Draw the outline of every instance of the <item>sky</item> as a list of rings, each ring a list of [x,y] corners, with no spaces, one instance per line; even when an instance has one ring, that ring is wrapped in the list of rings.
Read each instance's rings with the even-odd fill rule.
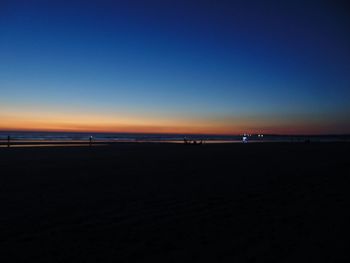
[[[99,1],[11,0],[0,0],[0,130],[108,132],[230,134],[253,133],[296,134],[350,134],[350,9],[345,1],[202,1],[162,0]]]

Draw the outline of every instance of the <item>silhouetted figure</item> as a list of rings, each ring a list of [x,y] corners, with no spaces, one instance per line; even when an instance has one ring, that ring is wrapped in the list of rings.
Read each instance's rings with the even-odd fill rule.
[[[197,141],[195,140],[193,140],[193,144],[196,145],[197,143]]]
[[[9,135],[7,138],[7,146],[10,147],[10,139],[11,139]]]
[[[89,142],[90,147],[92,145],[92,141],[93,137],[91,136],[90,135]]]
[[[184,144],[188,144],[188,141],[186,137],[184,137]]]

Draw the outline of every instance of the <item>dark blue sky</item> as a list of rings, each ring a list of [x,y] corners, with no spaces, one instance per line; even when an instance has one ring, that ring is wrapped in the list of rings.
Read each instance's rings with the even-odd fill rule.
[[[113,131],[135,131],[235,133],[244,132],[309,133],[350,133],[350,10],[345,1],[93,1],[4,1],[0,2],[0,119],[3,123],[0,129],[55,129],[93,129]],[[72,124],[93,116],[93,122],[104,118],[104,122]]]

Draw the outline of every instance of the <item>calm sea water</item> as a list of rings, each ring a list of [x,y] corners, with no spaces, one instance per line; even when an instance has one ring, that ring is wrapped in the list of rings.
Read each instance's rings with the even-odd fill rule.
[[[204,140],[207,142],[242,142],[242,135],[231,136],[215,135],[206,135],[166,134],[143,134],[121,133],[90,133],[58,132],[0,132],[0,141],[6,141],[9,135],[12,141],[36,141],[38,142],[43,141],[48,142],[46,141],[56,142],[61,141],[69,143],[75,141],[81,142],[88,141],[91,135],[94,141],[121,142],[183,142],[184,138],[191,140]],[[315,142],[350,141],[350,135],[337,135],[315,136],[291,136],[269,135],[260,136],[256,135],[247,136],[249,142],[269,142],[273,141],[278,142],[303,142],[309,140]]]

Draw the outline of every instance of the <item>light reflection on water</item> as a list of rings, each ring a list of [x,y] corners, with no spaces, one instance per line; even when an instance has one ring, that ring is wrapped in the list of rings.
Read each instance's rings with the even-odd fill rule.
[[[230,143],[241,143],[241,141],[239,140],[206,140],[208,141],[203,141],[202,144],[213,144]],[[161,140],[163,141],[146,141],[147,144],[147,142],[160,143],[171,143],[184,144],[184,142],[183,140],[171,141],[172,140],[167,141]],[[201,141],[200,140],[196,140],[197,144]]]
[[[126,143],[139,144],[155,144],[159,143],[164,144],[184,144],[184,140],[172,140],[168,141],[162,140],[161,141],[157,140],[143,141],[126,140],[122,141],[117,141],[119,142],[111,141],[102,141],[94,142],[91,144],[87,142],[85,143],[78,141],[73,143],[71,142],[62,142],[54,141],[56,142],[48,141],[50,142],[40,141],[15,141],[10,144],[10,148],[35,147],[78,147],[101,146],[114,145]],[[202,145],[209,144],[239,144],[243,142],[239,140],[209,140],[204,142],[203,140]],[[275,143],[279,141],[270,141],[264,140],[266,141],[251,141],[248,143],[265,143],[269,142]],[[7,143],[0,143],[0,148],[9,148]],[[197,141],[196,145],[200,145],[202,144]],[[192,142],[187,145],[194,145]]]
[[[122,143],[135,143],[139,144],[158,143],[180,144],[184,144],[184,140],[149,140],[145,141],[141,140],[142,141],[128,140],[121,140],[117,141],[105,140],[96,141],[91,144],[89,142],[77,141],[64,141],[56,140],[58,141],[46,140],[15,140],[11,141],[10,148],[17,147],[15,148],[26,147],[74,147],[78,146],[80,147],[95,146],[99,146],[114,145]],[[201,142],[203,145],[208,144],[213,144],[234,143],[242,143],[238,140],[209,140]],[[7,141],[6,143],[3,139],[2,143],[0,140],[0,148],[8,148]],[[196,141],[198,145],[200,141]]]

